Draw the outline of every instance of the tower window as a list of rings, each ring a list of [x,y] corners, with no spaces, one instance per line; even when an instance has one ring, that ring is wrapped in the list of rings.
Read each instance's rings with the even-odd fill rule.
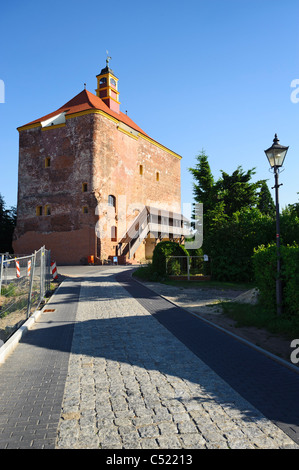
[[[42,216],[43,211],[42,210],[42,206],[37,206],[36,209],[36,215],[38,216]]]
[[[158,172],[156,172],[156,181],[159,181],[160,179],[160,173]]]
[[[116,200],[115,196],[111,195],[109,195],[108,198],[108,206],[112,207],[116,207]]]
[[[142,175],[143,175],[143,165],[139,165],[139,174]]]
[[[111,241],[117,241],[117,228],[116,226],[112,226],[111,229]]]
[[[88,187],[87,183],[83,183],[82,186],[82,192],[87,192]]]
[[[82,209],[83,214],[87,214],[88,212],[88,207],[86,206],[85,205]]]
[[[51,160],[50,157],[46,157],[45,160],[45,168],[49,168],[51,164]]]
[[[51,207],[50,205],[46,205],[45,208],[45,215],[49,216],[50,214],[51,216]]]

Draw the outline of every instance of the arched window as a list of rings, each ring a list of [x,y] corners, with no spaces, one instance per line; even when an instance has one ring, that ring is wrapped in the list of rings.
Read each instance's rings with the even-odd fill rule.
[[[115,196],[111,195],[109,195],[108,198],[108,206],[113,207],[115,208],[116,206],[116,200]]]
[[[50,205],[46,205],[45,208],[45,215],[49,216],[50,214],[51,216],[51,207]]]
[[[36,215],[38,216],[42,216],[43,214],[43,209],[41,205],[39,206],[37,206],[36,209]]]

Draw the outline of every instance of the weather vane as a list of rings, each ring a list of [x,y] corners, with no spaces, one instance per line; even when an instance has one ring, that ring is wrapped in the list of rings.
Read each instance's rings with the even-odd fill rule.
[[[106,62],[107,67],[109,67],[109,61],[113,58],[108,55],[108,51],[106,50],[107,55]]]

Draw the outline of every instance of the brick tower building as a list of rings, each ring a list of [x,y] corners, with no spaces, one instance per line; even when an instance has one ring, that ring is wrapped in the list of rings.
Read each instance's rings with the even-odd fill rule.
[[[110,68],[108,57],[106,66],[97,77],[96,95],[85,89],[57,110],[18,128],[19,138],[18,201],[17,223],[13,244],[15,253],[29,254],[43,245],[52,252],[52,258],[60,264],[77,264],[87,262],[88,258],[100,263],[114,256],[122,263],[151,257],[155,244],[162,239],[182,240],[186,230],[181,216],[180,179],[180,156],[154,140],[120,110],[118,79]]]

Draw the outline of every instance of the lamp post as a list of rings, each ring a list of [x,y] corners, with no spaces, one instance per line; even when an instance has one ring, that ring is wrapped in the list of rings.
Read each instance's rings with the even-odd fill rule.
[[[282,184],[279,184],[279,175],[280,169],[283,165],[285,157],[289,147],[286,147],[279,144],[279,140],[276,133],[275,135],[272,146],[264,151],[268,159],[270,166],[274,173],[275,179],[275,185],[276,215],[276,236],[277,258],[277,271],[276,288],[276,292],[277,314],[280,315],[282,314],[282,286],[280,276],[281,267],[280,248],[280,225],[279,202],[279,186]]]

